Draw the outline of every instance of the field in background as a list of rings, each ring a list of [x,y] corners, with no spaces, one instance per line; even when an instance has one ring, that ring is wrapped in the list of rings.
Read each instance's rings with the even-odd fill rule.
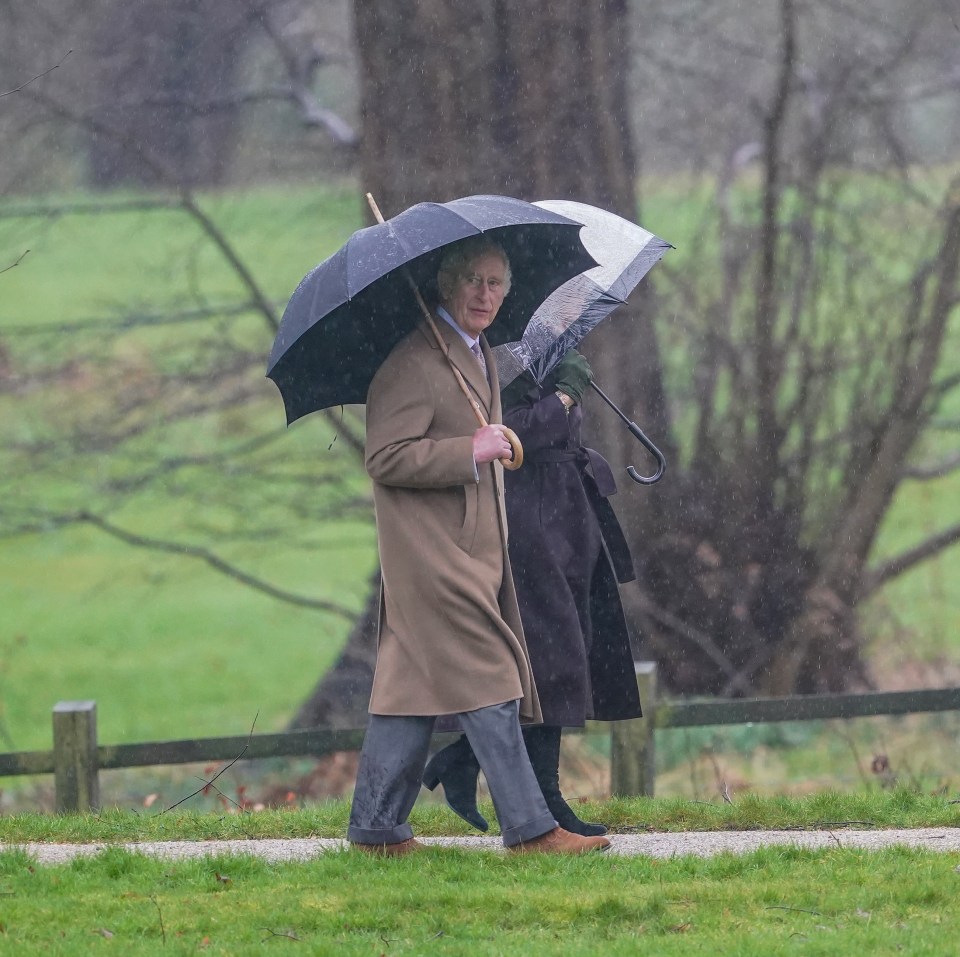
[[[75,529],[0,541],[0,750],[49,748],[51,706],[60,699],[96,699],[102,742],[245,733],[258,713],[257,730],[279,730],[339,650],[349,627],[344,620],[279,603],[222,576],[193,559],[131,549],[92,529]],[[101,316],[138,303],[151,310],[179,302],[200,288],[205,301],[231,302],[240,298],[234,278],[181,213],[162,211],[91,216],[0,220],[0,247],[6,262],[24,247],[32,251],[19,267],[2,275],[0,342],[13,329]],[[339,245],[361,222],[361,202],[351,186],[310,190],[266,189],[207,198],[204,204],[260,276],[268,295],[281,306],[302,275]],[[955,665],[960,619],[960,596],[949,584],[960,579],[960,547],[891,585],[866,611],[865,621],[880,688],[960,682]],[[335,595],[342,604],[359,609],[376,556],[372,524],[360,521],[317,532],[317,547],[308,554],[275,544],[233,550],[233,560],[267,574],[279,575],[290,590]],[[960,518],[960,478],[904,486],[885,527],[877,550],[889,555]],[[664,793],[684,793],[698,773],[706,795],[717,754],[736,756],[739,778],[761,780],[754,756],[780,753],[757,728],[731,747],[720,737],[707,751],[700,742],[664,749]],[[649,192],[643,225],[679,244],[675,262],[682,262],[682,240],[696,218],[683,189]],[[300,423],[283,441],[307,443],[346,470],[358,468],[346,449],[327,450],[334,431],[322,420]],[[0,402],[0,415],[25,429],[38,427],[39,415],[22,399]],[[788,779],[815,772],[815,758],[799,762],[798,743],[784,732],[791,768],[780,767]],[[196,516],[161,513],[124,516],[153,531]],[[258,415],[273,415],[282,430],[282,412],[273,385],[265,380]],[[837,736],[835,727],[801,734],[814,752]],[[136,338],[103,343],[120,353],[142,347]],[[855,787],[863,783],[851,760],[846,772]],[[243,429],[243,423],[223,421],[222,428]],[[256,329],[262,338],[266,357],[270,336]],[[80,408],[63,408],[63,415],[83,414]],[[67,462],[61,481],[71,481]]]

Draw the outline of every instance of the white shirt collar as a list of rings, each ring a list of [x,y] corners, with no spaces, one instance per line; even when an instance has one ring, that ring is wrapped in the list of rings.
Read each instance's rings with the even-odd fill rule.
[[[454,329],[455,329],[470,348],[479,343],[479,337],[474,338],[469,336],[456,322],[446,309],[438,305],[437,310],[438,315],[442,318]]]

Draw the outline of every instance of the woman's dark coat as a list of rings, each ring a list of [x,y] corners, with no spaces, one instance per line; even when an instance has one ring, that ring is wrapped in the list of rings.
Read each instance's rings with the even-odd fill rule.
[[[532,387],[522,400],[504,413],[502,421],[517,433],[525,450],[522,468],[504,473],[509,534],[509,553],[526,641],[545,725],[582,726],[586,719],[621,721],[641,714],[633,659],[617,583],[635,579],[625,539],[607,497],[617,491],[609,465],[598,453],[580,446],[582,411],[575,405],[568,414],[556,393]]]

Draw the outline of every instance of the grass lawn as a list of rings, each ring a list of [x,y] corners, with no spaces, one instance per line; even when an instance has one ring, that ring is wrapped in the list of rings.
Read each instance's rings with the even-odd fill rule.
[[[308,863],[272,865],[242,856],[173,863],[113,850],[63,867],[35,867],[19,852],[0,855],[0,952],[69,955],[113,950],[128,954],[251,954],[305,944],[311,954],[566,955],[690,955],[871,954],[946,955],[955,947],[960,909],[956,869],[960,856],[897,849],[871,854],[849,850],[818,852],[772,847],[741,857],[653,859],[643,858],[517,859],[494,853],[430,849],[412,858],[384,862],[348,853],[329,854]]]
[[[608,954],[745,955],[814,954],[946,955],[954,952],[960,917],[960,855],[894,848],[878,852],[771,847],[740,856],[654,858],[593,855],[581,858],[518,858],[494,852],[431,848],[411,858],[381,861],[352,853],[330,853],[304,863],[270,864],[243,854],[170,862],[112,847],[62,866],[38,866],[21,850],[0,852],[0,953],[86,954],[112,948],[126,954],[252,954],[303,943],[311,954],[580,955]],[[960,826],[960,807],[955,802],[902,790],[855,795],[824,793],[804,799],[746,798],[729,803],[673,800],[619,800],[588,808],[616,831],[842,827]],[[104,812],[96,815],[0,817],[0,842],[117,842],[141,840],[343,836],[348,812],[345,802],[327,802],[309,809],[230,814]],[[464,833],[466,825],[444,808],[428,805],[415,808],[411,823],[420,834]]]
[[[617,798],[576,805],[584,819],[602,820],[614,833],[802,829],[853,826],[863,828],[960,827],[960,804],[948,795],[925,794],[906,788],[843,793],[826,789],[804,797],[741,795],[731,801],[678,798]],[[163,804],[137,811],[106,809],[96,814],[51,815],[24,813],[0,817],[0,843],[37,842],[91,843],[184,840],[225,840],[310,837],[343,838],[347,829],[349,801],[328,799],[305,808],[287,808],[250,811],[197,810],[196,805],[182,804],[167,811]],[[477,832],[440,802],[417,802],[409,819],[416,834],[427,836],[463,835]],[[492,806],[487,800],[480,807],[492,825],[490,834],[498,834]]]

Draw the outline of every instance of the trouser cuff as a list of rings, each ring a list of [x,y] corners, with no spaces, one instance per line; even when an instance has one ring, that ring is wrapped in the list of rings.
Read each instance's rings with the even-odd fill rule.
[[[366,828],[352,825],[348,826],[347,840],[352,843],[380,845],[400,843],[413,837],[413,831],[409,824],[405,823],[394,827],[384,828]]]
[[[550,813],[540,815],[527,823],[517,826],[508,828],[502,831],[502,840],[505,847],[514,846],[522,842],[534,839],[558,827],[558,823]]]

